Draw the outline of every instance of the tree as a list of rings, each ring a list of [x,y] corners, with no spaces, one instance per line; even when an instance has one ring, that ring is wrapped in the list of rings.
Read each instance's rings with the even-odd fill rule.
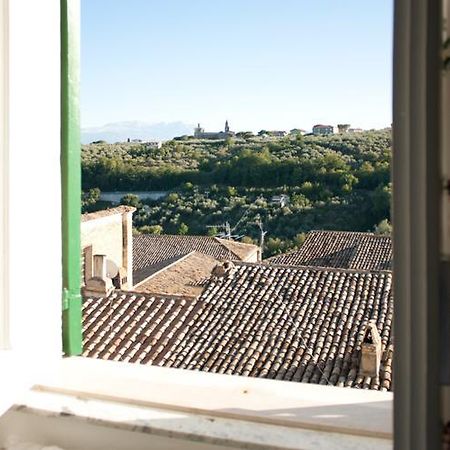
[[[210,236],[216,236],[218,234],[218,230],[217,227],[213,226],[209,228],[208,229],[207,235]]]
[[[246,131],[242,132],[237,132],[235,136],[241,138],[246,139],[250,138],[254,136],[253,132],[249,131]]]
[[[177,193],[173,192],[166,197],[166,201],[169,203],[177,203],[179,199],[179,195]]]
[[[291,200],[291,204],[299,208],[304,208],[310,206],[311,203],[305,195],[300,193],[301,194],[296,194],[292,195]]]
[[[374,231],[376,234],[385,235],[391,235],[392,231],[392,226],[390,222],[386,219],[384,219],[378,223],[379,224],[374,227]]]
[[[164,231],[162,226],[160,225],[146,225],[139,228],[139,232],[143,233],[144,234],[150,234],[161,235],[163,232]]]
[[[283,240],[279,238],[275,238],[271,237],[266,241],[266,249],[269,256],[275,254],[282,253],[285,247]]]
[[[90,189],[86,192],[82,192],[82,201],[81,199],[83,211],[84,210],[89,207],[94,205],[99,201],[101,192],[99,188],[92,188],[94,189]]]
[[[141,202],[139,197],[137,195],[133,194],[125,194],[127,195],[123,196],[120,202],[122,205],[126,205],[135,207],[137,208],[141,206]]]
[[[228,197],[233,197],[237,195],[237,191],[235,187],[231,186],[228,186],[227,191]]]
[[[241,240],[242,243],[249,244],[255,244],[256,241],[250,237],[248,236],[243,236],[243,238]]]
[[[385,219],[390,220],[389,212],[391,192],[390,185],[391,134],[382,130],[370,133],[323,136],[298,135],[302,142],[296,140],[297,129],[289,137],[277,140],[251,139],[234,139],[234,144],[229,148],[224,141],[168,141],[159,150],[151,149],[144,144],[124,145],[120,144],[82,145],[82,178],[84,192],[83,203],[95,201],[96,194],[87,190],[94,188],[117,191],[161,190],[168,193],[163,199],[138,202],[134,196],[123,203],[140,206],[132,218],[137,229],[145,225],[144,232],[159,232],[155,225],[164,226],[164,233],[177,233],[183,221],[188,228],[188,234],[213,234],[216,230],[207,228],[208,225],[229,221],[236,224],[247,210],[249,215],[240,222],[239,232],[258,241],[258,230],[248,223],[256,214],[260,214],[266,228],[270,233],[266,240],[265,253],[285,251],[300,245],[302,239],[295,236],[301,232],[312,229],[335,229],[372,230]],[[291,199],[288,208],[283,209],[269,200],[273,197],[285,194]],[[99,201],[91,206],[83,206],[84,213],[106,206],[104,202]],[[247,133],[241,132],[237,137],[244,137]],[[264,129],[259,133],[271,135]]]
[[[302,246],[306,238],[306,234],[304,233],[299,233],[295,235],[293,239],[293,244],[298,248]]]
[[[225,140],[225,144],[227,147],[231,147],[234,143],[234,141],[229,135]]]
[[[379,185],[371,195],[373,206],[372,210],[374,215],[377,221],[383,218],[390,217],[390,206],[391,202],[392,188],[391,184],[387,185]]]
[[[181,223],[179,228],[178,230],[178,234],[181,235],[187,235],[189,231],[189,227],[183,222],[184,223]]]

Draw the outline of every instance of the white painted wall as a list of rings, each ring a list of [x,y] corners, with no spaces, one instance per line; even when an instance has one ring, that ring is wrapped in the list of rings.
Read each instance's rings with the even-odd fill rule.
[[[9,134],[9,172],[10,178],[9,193],[10,209],[9,214],[10,244],[9,282],[10,288],[9,309],[10,341],[12,349],[22,353],[28,358],[38,355],[41,360],[48,355],[59,356],[61,352],[61,222],[60,155],[60,55],[59,0],[9,0],[9,51],[10,55],[9,74],[10,85]]]
[[[119,267],[123,266],[123,237],[122,214],[117,214],[83,222],[81,224],[81,245],[82,249],[92,244],[93,255],[100,254],[106,255],[108,259],[112,260]]]
[[[124,212],[112,215],[89,220],[81,222],[81,249],[84,250],[87,246],[92,246],[93,255],[106,255],[107,259],[111,260],[119,267],[124,267],[127,272],[127,282],[121,287],[124,289],[130,289],[133,285],[132,246],[132,212]]]

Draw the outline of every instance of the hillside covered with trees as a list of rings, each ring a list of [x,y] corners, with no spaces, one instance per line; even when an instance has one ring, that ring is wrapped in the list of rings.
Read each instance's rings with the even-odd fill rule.
[[[134,222],[137,231],[155,233],[206,234],[214,235],[223,230],[218,226],[229,221],[233,234],[241,236],[244,242],[257,241],[260,235],[260,221],[267,232],[264,257],[301,245],[305,232],[314,229],[372,231],[382,222],[379,230],[388,231],[389,210],[391,190],[390,179],[391,135],[388,130],[326,136],[291,136],[275,139],[246,136],[219,141],[211,141],[188,139],[167,141],[160,149],[148,147],[145,143],[129,144],[111,144],[101,143],[82,146],[83,205],[85,210],[97,209],[105,206],[97,201],[100,191],[170,191],[163,200],[142,202],[133,195],[126,196],[122,201],[137,206]],[[285,205],[277,201],[282,193],[289,197]]]

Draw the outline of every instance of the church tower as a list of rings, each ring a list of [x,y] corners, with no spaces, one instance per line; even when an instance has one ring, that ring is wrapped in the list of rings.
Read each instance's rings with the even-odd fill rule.
[[[226,120],[225,125],[225,133],[226,133],[228,134],[230,130],[228,122],[228,120]]]
[[[198,123],[198,125],[194,130],[194,137],[199,138],[201,138],[204,133],[204,129],[200,126],[200,123]]]

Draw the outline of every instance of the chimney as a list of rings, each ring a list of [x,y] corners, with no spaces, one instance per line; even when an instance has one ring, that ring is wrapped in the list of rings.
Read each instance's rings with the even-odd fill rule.
[[[381,360],[381,339],[374,321],[370,321],[367,325],[361,347],[360,374],[364,376],[375,377],[379,376]]]
[[[236,269],[235,264],[231,261],[226,261],[224,262],[219,264],[214,267],[212,271],[212,275],[215,277],[220,278],[229,278],[235,273]]]
[[[84,296],[89,297],[106,297],[112,292],[113,288],[112,281],[106,275],[107,271],[106,262],[106,255],[94,255],[93,260],[93,277],[87,281],[84,290]]]
[[[125,275],[121,272],[121,284],[123,289],[127,289],[129,290],[133,288],[133,273],[132,250],[133,239],[132,234],[132,215],[135,210],[134,208],[122,214],[122,265],[125,270]]]

